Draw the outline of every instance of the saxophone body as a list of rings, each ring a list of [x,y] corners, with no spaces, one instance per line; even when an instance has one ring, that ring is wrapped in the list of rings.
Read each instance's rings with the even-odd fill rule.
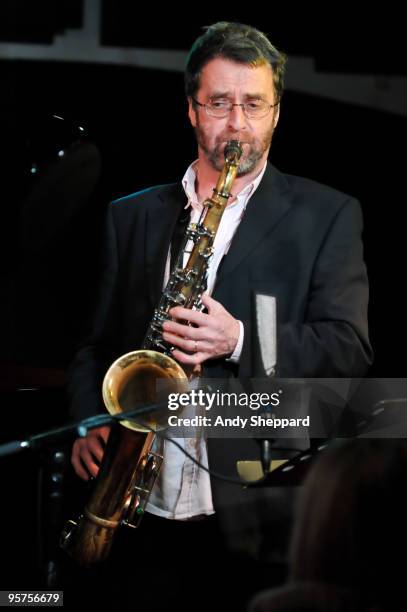
[[[210,258],[213,252],[213,243],[236,176],[242,152],[239,141],[229,141],[225,148],[225,162],[212,196],[204,202],[201,216],[197,224],[189,224],[168,281],[148,327],[141,349],[121,356],[111,365],[104,378],[102,390],[104,402],[107,409],[113,415],[160,402],[158,387],[164,382],[165,393],[187,391],[191,373],[183,369],[172,357],[172,346],[164,340],[162,326],[165,321],[171,319],[169,312],[175,305],[197,310],[202,308],[201,297],[206,288],[207,277]],[[164,410],[153,412],[137,420],[122,421],[111,428],[98,475],[94,483],[92,494],[82,514],[75,520],[68,521],[61,535],[61,545],[79,565],[88,566],[106,559],[110,551],[116,531],[120,525],[136,528],[139,524],[162,463],[162,456],[152,451],[155,433],[167,425],[168,412]],[[185,267],[183,264],[185,253],[189,254]],[[187,251],[187,244],[192,244],[191,250]]]

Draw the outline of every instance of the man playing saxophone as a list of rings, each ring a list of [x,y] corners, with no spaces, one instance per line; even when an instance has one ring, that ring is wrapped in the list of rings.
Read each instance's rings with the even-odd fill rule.
[[[99,304],[92,333],[77,354],[71,376],[72,411],[78,419],[100,411],[100,389],[104,373],[115,358],[140,346],[170,272],[175,244],[183,222],[197,222],[204,202],[210,196],[224,163],[224,148],[230,140],[240,141],[243,151],[232,193],[217,232],[207,280],[207,290],[202,299],[205,312],[176,306],[170,312],[172,319],[163,324],[164,340],[174,347],[172,355],[182,366],[202,368],[207,378],[248,377],[260,374],[253,371],[252,317],[252,291],[261,290],[276,297],[278,305],[277,338],[279,359],[278,375],[282,377],[331,377],[364,376],[372,360],[367,328],[368,285],[361,241],[362,221],[359,203],[345,194],[303,178],[280,173],[268,160],[273,136],[279,120],[286,59],[261,32],[247,25],[221,22],[208,27],[191,48],[185,73],[185,83],[189,120],[195,132],[199,157],[188,167],[181,182],[155,187],[114,202],[109,208],[106,228],[105,261]],[[217,490],[207,473],[199,468],[176,447],[166,442],[163,447],[164,464],[147,506],[157,533],[172,529],[173,553],[179,538],[197,537],[196,556],[202,569],[213,554],[213,533],[217,533]],[[71,461],[77,474],[84,480],[97,475],[109,429],[101,428],[74,442]],[[214,467],[205,438],[183,441],[185,447],[203,465]],[[189,606],[174,595],[179,610]],[[259,586],[245,584],[246,595]],[[236,595],[236,607],[244,600]],[[148,533],[148,523],[139,529]]]

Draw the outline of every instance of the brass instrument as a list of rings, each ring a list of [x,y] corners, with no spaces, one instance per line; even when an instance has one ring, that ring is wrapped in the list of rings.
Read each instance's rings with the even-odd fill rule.
[[[106,373],[103,383],[103,397],[107,410],[112,414],[122,413],[140,406],[155,404],[159,402],[158,382],[164,380],[166,384],[166,392],[182,392],[188,389],[188,374],[171,356],[173,347],[163,340],[162,323],[171,319],[169,312],[172,307],[180,305],[186,308],[202,309],[201,296],[205,290],[209,263],[213,250],[214,240],[236,176],[243,149],[238,141],[229,141],[225,148],[225,163],[211,197],[206,200],[198,223],[189,225],[169,279],[149,326],[141,349],[123,355],[114,362]],[[111,547],[116,529],[122,524],[132,527],[139,525],[162,462],[162,456],[151,451],[155,435],[151,430],[157,431],[166,425],[168,414],[165,408],[160,412],[153,412],[142,420],[122,421],[123,426],[112,427],[105,450],[103,459],[90,500],[78,520],[68,522],[61,536],[61,545],[81,565],[87,566],[106,559]],[[183,262],[190,239],[193,244],[185,268]]]

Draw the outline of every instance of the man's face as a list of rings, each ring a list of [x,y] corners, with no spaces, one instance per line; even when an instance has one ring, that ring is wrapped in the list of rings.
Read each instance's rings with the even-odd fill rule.
[[[196,133],[200,154],[204,155],[215,170],[220,171],[224,164],[224,148],[228,140],[240,140],[243,145],[243,154],[239,167],[238,175],[242,176],[262,167],[266,160],[279,113],[279,106],[273,107],[265,117],[255,119],[246,117],[242,107],[235,106],[225,118],[216,118],[207,115],[205,108],[198,106],[194,107],[193,102],[189,98],[189,118]],[[222,58],[215,58],[205,65],[201,74],[200,86],[195,99],[202,104],[215,100],[227,100],[236,104],[244,103],[259,98],[273,105],[276,101],[272,75],[272,68],[267,64],[256,67],[252,67]]]

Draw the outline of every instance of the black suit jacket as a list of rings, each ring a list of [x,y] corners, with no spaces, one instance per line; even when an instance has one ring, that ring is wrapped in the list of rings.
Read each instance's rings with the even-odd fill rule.
[[[243,320],[245,331],[241,358],[238,366],[222,359],[205,363],[206,377],[238,376],[243,378],[262,375],[254,367],[252,340],[252,293],[258,291],[277,297],[278,329],[278,375],[282,377],[357,377],[365,375],[372,358],[367,326],[368,284],[361,241],[362,219],[359,202],[344,194],[306,179],[283,174],[269,164],[262,181],[251,199],[218,275],[213,297],[238,319]],[[101,387],[104,374],[114,359],[125,353],[139,348],[162,290],[166,259],[175,224],[186,201],[181,183],[151,188],[112,203],[108,210],[104,248],[104,263],[97,309],[91,333],[78,352],[71,369],[70,386],[73,416],[80,419],[102,410]],[[269,493],[257,490],[242,491],[236,487],[212,480],[214,505],[230,535],[233,546],[257,554],[261,545],[265,511],[264,498]],[[218,471],[235,475],[235,459],[258,457],[258,448],[252,441],[250,450],[244,449],[244,441],[210,439],[208,449],[210,467]],[[273,512],[278,514],[278,506],[285,514],[286,502],[281,491],[273,500]]]
[[[269,164],[260,185],[251,199],[218,276],[213,296],[235,317],[243,321],[245,329],[244,342],[240,362],[237,366],[224,360],[206,362],[206,374],[211,377],[228,376],[250,377],[254,375],[252,347],[252,293],[257,290],[277,297],[277,319],[278,375],[282,377],[357,377],[365,375],[372,359],[367,326],[368,284],[361,240],[362,218],[359,203],[351,197],[307,179],[283,174]],[[103,271],[92,331],[79,350],[71,368],[70,385],[73,414],[79,419],[102,410],[100,389],[104,374],[112,361],[122,354],[140,347],[147,327],[162,290],[166,259],[175,223],[186,200],[181,183],[150,188],[114,202],[108,208],[103,258]]]

